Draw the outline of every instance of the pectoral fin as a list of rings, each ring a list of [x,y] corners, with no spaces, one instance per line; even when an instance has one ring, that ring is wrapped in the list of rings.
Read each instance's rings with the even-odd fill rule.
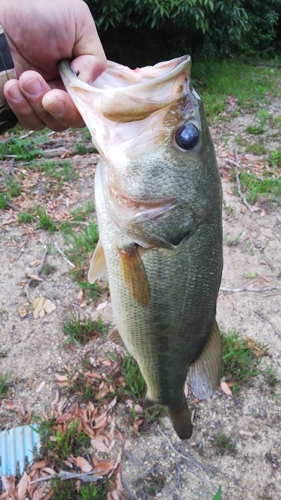
[[[117,328],[113,328],[109,333],[107,337],[107,339],[119,346],[124,348],[125,350],[126,348],[126,347]]]
[[[215,320],[209,339],[203,351],[198,359],[190,366],[189,374],[193,389],[196,396],[200,399],[206,399],[211,396],[216,389],[218,387],[221,373],[222,355],[221,342],[219,330],[216,320]]]
[[[119,249],[120,261],[121,268],[126,287],[136,302],[143,307],[148,307],[150,300],[150,289],[145,270],[143,263],[138,251],[138,244],[133,244],[123,249]]]
[[[88,280],[91,285],[105,273],[107,269],[106,264],[104,252],[102,245],[99,240],[97,244],[93,255],[91,259],[90,266],[88,274]]]

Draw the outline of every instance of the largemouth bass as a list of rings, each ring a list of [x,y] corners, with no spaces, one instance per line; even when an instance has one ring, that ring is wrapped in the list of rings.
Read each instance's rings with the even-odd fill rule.
[[[144,403],[145,409],[157,403],[167,407],[175,430],[181,439],[188,439],[192,433],[190,413],[184,394],[184,387],[188,371],[195,394],[200,400],[209,397],[218,386],[221,368],[221,344],[216,318],[216,304],[222,269],[221,183],[214,150],[201,100],[190,82],[190,56],[185,56],[152,66],[132,70],[117,63],[109,62],[106,71],[91,85],[83,82],[72,72],[69,61],[60,62],[60,71],[66,88],[92,134],[93,141],[101,157],[95,177],[95,199],[100,239],[93,256],[89,273],[89,281],[93,282],[104,274],[107,268],[114,317],[117,328],[110,335],[111,340],[124,345],[137,362],[147,385],[147,393]]]

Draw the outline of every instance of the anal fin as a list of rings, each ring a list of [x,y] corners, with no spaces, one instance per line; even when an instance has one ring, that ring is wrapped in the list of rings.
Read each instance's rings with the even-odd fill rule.
[[[219,385],[220,378],[221,374],[222,356],[221,340],[218,326],[216,320],[214,320],[214,324],[209,338],[199,358],[190,366],[189,375],[195,395],[200,399],[206,399],[210,397]]]
[[[120,334],[117,328],[113,328],[109,333],[107,337],[107,339],[119,346],[124,348],[125,350],[126,348],[126,347]]]
[[[119,249],[120,261],[121,268],[126,287],[135,301],[143,307],[147,307],[150,302],[150,287],[147,278],[145,269],[141,258],[138,251],[138,244],[133,244],[125,248]]]
[[[107,269],[104,251],[101,243],[100,240],[99,240],[94,251],[94,253],[91,259],[90,266],[88,274],[88,280],[91,285],[105,273]]]

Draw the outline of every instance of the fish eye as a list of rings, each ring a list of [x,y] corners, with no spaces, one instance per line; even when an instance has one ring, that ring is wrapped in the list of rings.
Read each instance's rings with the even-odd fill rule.
[[[191,123],[187,123],[189,124],[182,125],[177,131],[175,135],[175,139],[178,146],[183,149],[187,151],[191,150],[195,147],[198,142],[199,138],[199,132],[195,125]]]

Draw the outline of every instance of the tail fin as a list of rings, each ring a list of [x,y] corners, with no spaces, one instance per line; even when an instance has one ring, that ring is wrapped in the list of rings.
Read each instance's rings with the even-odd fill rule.
[[[176,433],[181,440],[188,439],[192,436],[192,428],[190,411],[188,406],[186,402],[179,407],[175,409],[168,408],[169,415],[171,419],[172,424]]]

